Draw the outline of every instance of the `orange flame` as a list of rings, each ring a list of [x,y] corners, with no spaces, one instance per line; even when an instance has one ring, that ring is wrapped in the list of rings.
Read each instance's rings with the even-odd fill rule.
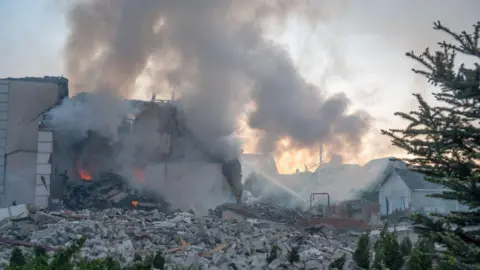
[[[132,206],[137,207],[138,203],[138,201],[134,200],[131,202]]]
[[[90,181],[92,180],[92,176],[84,169],[80,169],[82,168],[78,169],[78,173],[81,179],[85,180],[86,181]]]

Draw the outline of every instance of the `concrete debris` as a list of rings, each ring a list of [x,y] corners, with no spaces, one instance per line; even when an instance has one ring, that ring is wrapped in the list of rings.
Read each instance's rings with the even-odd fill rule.
[[[281,223],[294,224],[298,223],[304,219],[303,213],[294,209],[277,206],[275,205],[258,202],[249,204],[237,204],[227,203],[219,206],[210,214],[220,217],[225,216],[228,218],[232,217],[236,217],[233,219],[256,219],[267,220]]]
[[[39,224],[43,224],[54,223],[59,221],[63,219],[62,218],[58,216],[53,215],[46,213],[38,211],[31,215],[34,222],[38,223]]]
[[[166,262],[169,268],[183,266],[189,269],[327,269],[331,260],[340,254],[354,249],[355,240],[342,240],[317,234],[309,234],[288,225],[270,221],[236,220],[227,220],[214,216],[198,217],[190,213],[176,212],[168,214],[155,210],[135,210],[112,208],[95,211],[90,210],[55,212],[45,212],[38,210],[31,214],[32,219],[15,221],[7,219],[1,224],[0,241],[11,239],[22,239],[21,244],[16,240],[10,241],[9,245],[0,245],[0,264],[6,263],[11,251],[11,245],[41,245],[52,249],[68,245],[81,236],[87,236],[87,241],[80,252],[89,259],[111,256],[125,264],[132,262],[136,253],[146,255],[160,250],[165,254]],[[266,205],[256,206],[264,211],[259,213],[274,220],[290,220],[277,213],[278,209],[268,211]],[[288,263],[288,256],[293,247],[298,247],[300,261],[292,264]],[[276,258],[268,258],[273,248],[278,249]],[[6,265],[0,265],[1,269]]]
[[[22,204],[20,205],[10,206],[5,208],[1,208],[0,211],[0,220],[9,219],[15,220],[16,219],[21,219],[27,217],[29,212],[26,204]]]

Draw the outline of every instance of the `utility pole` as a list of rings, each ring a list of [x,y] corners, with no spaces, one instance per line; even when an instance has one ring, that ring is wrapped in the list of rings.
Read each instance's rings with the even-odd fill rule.
[[[322,167],[323,163],[323,144],[321,144],[319,150],[319,167]]]

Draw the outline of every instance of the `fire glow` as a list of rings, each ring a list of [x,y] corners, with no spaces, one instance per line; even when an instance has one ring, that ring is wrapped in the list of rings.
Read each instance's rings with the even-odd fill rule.
[[[138,201],[134,200],[131,202],[131,204],[133,207],[137,207],[138,203]]]
[[[92,180],[92,176],[84,169],[80,169],[82,168],[78,169],[78,173],[81,179],[86,181],[90,181]]]

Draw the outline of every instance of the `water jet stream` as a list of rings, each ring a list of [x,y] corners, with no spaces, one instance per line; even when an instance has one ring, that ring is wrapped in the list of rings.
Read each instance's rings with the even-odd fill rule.
[[[247,165],[252,168],[254,172],[259,174],[262,176],[271,183],[287,192],[291,195],[305,203],[308,201],[303,198],[297,193],[291,189],[280,182],[275,178],[257,166],[247,161],[246,161],[241,162],[245,165]]]

